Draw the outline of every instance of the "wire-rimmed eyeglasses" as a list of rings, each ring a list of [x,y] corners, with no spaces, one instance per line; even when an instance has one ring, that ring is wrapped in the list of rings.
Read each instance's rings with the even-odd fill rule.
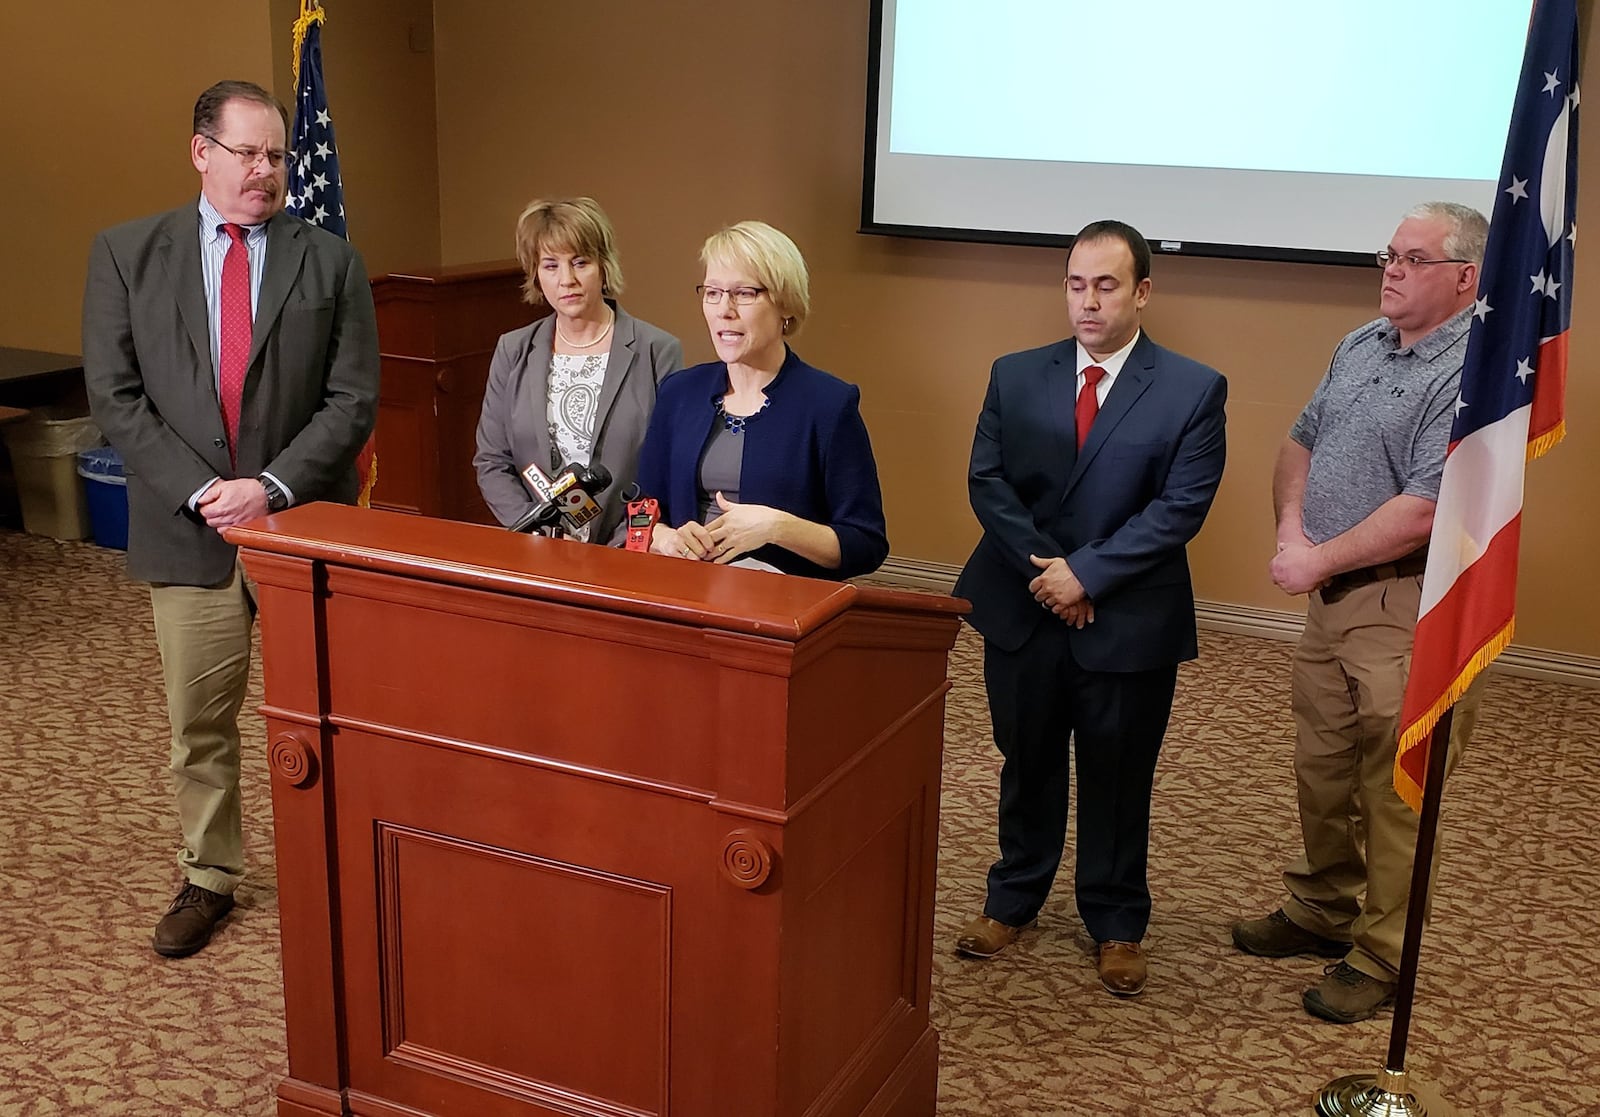
[[[726,289],[707,285],[697,285],[695,289],[705,304],[713,306],[721,305],[727,296],[735,306],[750,306],[768,289],[762,287],[747,286]]]
[[[202,138],[235,156],[247,168],[255,166],[264,158],[273,169],[283,167],[289,153],[280,149],[259,149],[251,147],[234,147],[216,138],[202,133]]]
[[[1472,263],[1472,261],[1458,258],[1445,258],[1431,259],[1420,257],[1411,253],[1398,253],[1388,249],[1376,251],[1375,258],[1379,265],[1386,268],[1392,265],[1398,264],[1409,268],[1443,263],[1462,264]]]

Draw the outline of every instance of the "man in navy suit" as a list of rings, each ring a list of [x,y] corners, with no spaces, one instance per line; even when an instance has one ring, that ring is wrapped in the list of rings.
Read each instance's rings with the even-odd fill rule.
[[[1169,717],[1179,663],[1197,657],[1194,601],[1185,548],[1205,520],[1224,468],[1226,382],[1218,372],[1157,345],[1141,332],[1140,317],[1151,293],[1149,245],[1134,228],[1117,221],[1096,221],[1080,231],[1068,255],[1065,288],[1074,338],[996,360],[974,440],[969,476],[970,499],[984,534],[954,589],[972,602],[971,623],[984,636],[986,684],[996,744],[1004,759],[1000,780],[999,858],[989,871],[984,912],[965,927],[956,948],[967,957],[992,958],[1034,921],[1052,885],[1064,849],[1072,741],[1078,775],[1076,897],[1080,917],[1098,945],[1099,980],[1115,996],[1136,996],[1147,980],[1142,941],[1152,908],[1146,880],[1150,804],[1155,766]]]

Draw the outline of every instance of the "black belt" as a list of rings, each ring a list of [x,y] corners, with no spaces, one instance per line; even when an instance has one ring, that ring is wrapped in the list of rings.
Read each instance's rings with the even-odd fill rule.
[[[1404,556],[1390,563],[1376,564],[1340,573],[1333,576],[1321,587],[1320,594],[1325,602],[1336,600],[1353,589],[1378,582],[1421,575],[1426,571],[1427,553],[1424,549]]]

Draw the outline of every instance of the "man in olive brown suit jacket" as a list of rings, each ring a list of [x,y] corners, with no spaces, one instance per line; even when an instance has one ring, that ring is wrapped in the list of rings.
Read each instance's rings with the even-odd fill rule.
[[[153,946],[159,954],[178,958],[201,949],[227,911],[244,872],[240,806],[238,716],[247,683],[255,593],[219,530],[298,503],[320,500],[354,502],[358,492],[354,462],[375,421],[379,356],[371,291],[360,256],[343,240],[284,213],[287,113],[268,91],[247,82],[223,82],[205,91],[196,102],[190,155],[202,179],[199,203],[106,230],[96,239],[90,256],[83,317],[85,372],[93,415],[126,464],[130,522],[128,565],[131,576],[150,583],[172,733],[171,761],[183,841],[178,860],[187,881],[155,931]]]

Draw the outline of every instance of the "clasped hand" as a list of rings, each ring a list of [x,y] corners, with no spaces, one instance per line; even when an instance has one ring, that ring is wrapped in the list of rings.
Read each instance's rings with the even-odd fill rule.
[[[713,495],[721,514],[706,524],[689,521],[675,529],[658,525],[652,539],[652,552],[725,564],[776,540],[778,528],[784,514],[768,506],[730,502],[719,492]]]
[[[1322,586],[1327,580],[1322,572],[1318,554],[1309,539],[1279,541],[1277,552],[1269,565],[1269,574],[1275,585],[1284,592],[1293,595],[1305,594]]]
[[[268,499],[262,483],[253,477],[229,480],[219,480],[206,489],[196,502],[196,509],[203,517],[208,526],[218,529],[243,523],[267,515]]]
[[[1065,622],[1079,629],[1094,621],[1094,606],[1063,557],[1046,559],[1030,554],[1028,559],[1042,572],[1029,583],[1028,590],[1040,604]]]

